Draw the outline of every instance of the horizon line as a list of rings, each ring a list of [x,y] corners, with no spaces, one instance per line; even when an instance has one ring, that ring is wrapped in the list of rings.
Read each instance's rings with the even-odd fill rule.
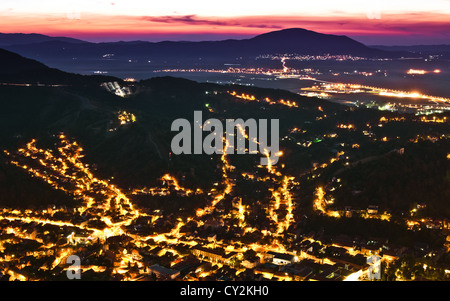
[[[151,43],[176,42],[205,42],[235,40],[246,40],[269,33],[294,29],[298,29],[325,35],[340,36],[345,36],[350,38],[367,46],[385,46],[392,47],[431,46],[450,45],[450,43],[442,43],[438,42],[422,43],[395,44],[387,43],[375,43],[371,44],[359,40],[357,36],[342,34],[332,34],[324,33],[299,27],[290,27],[277,30],[268,31],[260,34],[223,34],[201,33],[193,33],[189,34],[185,33],[175,34],[177,33],[165,34],[150,34],[152,37],[145,38],[141,37],[126,39],[121,35],[113,38],[111,34],[80,34],[83,36],[94,36],[90,39],[79,37],[80,35],[67,33],[63,35],[55,34],[49,34],[37,32],[0,32],[0,34],[11,35],[40,35],[52,38],[65,38],[77,40],[81,42],[94,44],[111,43],[130,43],[134,42]],[[204,37],[209,35],[209,38],[192,38],[195,37]],[[383,37],[395,37],[395,35],[387,35]],[[157,36],[164,36],[165,38],[158,39]],[[135,34],[129,34],[130,37],[137,35]],[[170,40],[169,36],[175,37]],[[187,37],[184,39],[181,37]],[[382,35],[377,35],[382,37]]]

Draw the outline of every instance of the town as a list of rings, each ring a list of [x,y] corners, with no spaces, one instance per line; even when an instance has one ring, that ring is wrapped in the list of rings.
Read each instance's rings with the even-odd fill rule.
[[[46,148],[39,147],[39,141],[34,139],[16,151],[4,151],[10,165],[20,168],[31,176],[75,198],[80,203],[74,207],[51,205],[41,210],[3,208],[0,217],[0,272],[5,280],[23,280],[66,279],[66,273],[70,266],[69,257],[74,254],[80,258],[81,280],[283,280],[287,281],[314,280],[369,280],[367,257],[380,256],[385,275],[400,279],[408,277],[396,262],[405,256],[425,257],[427,264],[420,263],[421,274],[438,273],[440,279],[447,279],[450,269],[439,267],[437,262],[446,256],[449,245],[445,240],[450,233],[450,220],[427,217],[419,213],[427,210],[428,203],[419,203],[406,214],[399,214],[377,205],[362,207],[348,205],[340,207],[336,204],[335,197],[342,186],[341,174],[353,166],[359,166],[358,161],[350,162],[349,154],[358,152],[367,139],[373,143],[386,143],[393,138],[377,138],[372,127],[383,128],[392,123],[406,122],[406,117],[388,117],[379,118],[378,123],[360,129],[359,125],[337,123],[334,133],[326,133],[320,139],[304,140],[305,130],[294,128],[282,140],[306,149],[326,140],[331,141],[348,132],[362,131],[363,140],[351,144],[343,151],[339,151],[325,162],[314,164],[312,169],[299,176],[290,175],[282,161],[277,164],[257,165],[253,171],[238,170],[231,162],[228,141],[226,137],[218,168],[222,181],[215,182],[209,190],[182,186],[183,180],[168,174],[161,176],[158,187],[120,188],[110,180],[96,177],[94,167],[83,162],[84,148],[63,132],[53,135],[54,145]],[[407,224],[405,237],[429,230],[444,238],[444,243],[437,246],[418,240],[411,245],[402,245],[386,236],[365,237],[330,231],[324,232],[324,226],[338,220],[342,223],[359,220],[362,228],[367,227],[364,221],[377,224],[385,230],[401,222]],[[204,205],[190,212],[182,208],[170,212],[138,206],[133,200],[139,196],[162,197],[174,197],[182,200],[197,197],[207,201]],[[307,183],[321,177],[328,167],[345,162],[342,168],[335,171],[331,181],[313,189],[312,213],[302,213],[298,202]],[[259,102],[265,105],[298,109],[298,104],[291,100],[269,101],[250,94],[225,91],[220,95],[227,95],[239,102]],[[121,110],[111,124],[117,127],[128,127],[140,121],[134,114]],[[419,124],[447,123],[446,117],[418,117],[410,114],[407,121]],[[359,159],[366,164],[385,156],[403,156],[411,147],[409,143],[405,148],[394,150],[383,156]],[[253,192],[258,200],[250,203],[241,191],[246,184],[258,188]],[[447,142],[447,136],[424,137],[408,142],[414,144],[422,141]],[[325,109],[319,106],[317,123],[327,119]],[[314,222],[323,225],[310,228]],[[277,152],[280,159],[284,157],[283,152]]]

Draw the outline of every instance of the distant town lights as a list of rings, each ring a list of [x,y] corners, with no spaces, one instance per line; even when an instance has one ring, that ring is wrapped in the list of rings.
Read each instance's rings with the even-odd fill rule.
[[[440,69],[436,69],[432,71],[428,71],[420,69],[410,69],[405,73],[413,75],[421,75],[429,73],[437,73],[435,74],[441,73],[441,71]]]

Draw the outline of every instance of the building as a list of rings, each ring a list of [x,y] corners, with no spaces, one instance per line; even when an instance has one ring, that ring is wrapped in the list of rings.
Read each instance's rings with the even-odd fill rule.
[[[361,248],[360,252],[365,255],[378,255],[380,252],[380,247],[376,245],[363,245],[365,246],[361,246]]]
[[[241,265],[248,269],[252,269],[256,267],[261,264],[259,257],[252,260],[246,260],[242,261]]]
[[[283,265],[290,264],[295,262],[295,256],[293,255],[275,252],[269,251],[266,255],[273,260],[271,262],[277,265]]]
[[[184,257],[174,264],[171,268],[178,271],[183,275],[185,275],[192,271],[194,271],[199,267],[201,263],[200,262],[196,257],[192,255],[187,255],[189,256]]]
[[[192,254],[198,257],[199,258],[204,258],[212,262],[217,263],[227,263],[238,254],[235,252],[233,252],[226,254],[224,250],[222,249],[209,249],[204,247],[198,246],[197,246],[192,249]]]
[[[157,264],[154,264],[148,268],[150,274],[155,274],[158,279],[165,280],[173,279],[177,278],[180,274],[180,272],[176,270],[172,269],[166,268]]]

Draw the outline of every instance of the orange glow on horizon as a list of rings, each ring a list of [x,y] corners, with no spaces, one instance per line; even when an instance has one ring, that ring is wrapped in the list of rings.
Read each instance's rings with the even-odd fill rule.
[[[184,35],[188,39],[194,36],[216,37],[214,39],[225,39],[231,36],[238,38],[246,38],[267,32],[289,28],[304,28],[322,33],[355,36],[408,36],[413,32],[417,35],[433,37],[447,28],[450,32],[450,22],[448,22],[448,14],[442,13],[425,12],[421,14],[414,14],[414,18],[408,18],[409,14],[384,13],[381,20],[369,20],[365,14],[348,13],[346,14],[326,13],[319,15],[310,15],[306,13],[301,15],[290,14],[222,16],[203,16],[194,14],[155,16],[99,13],[92,11],[82,11],[78,13],[11,13],[0,10],[0,25],[3,33],[39,33],[54,36],[66,36],[94,41],[99,40],[137,39],[158,40],[170,39],[175,40],[182,40]]]

